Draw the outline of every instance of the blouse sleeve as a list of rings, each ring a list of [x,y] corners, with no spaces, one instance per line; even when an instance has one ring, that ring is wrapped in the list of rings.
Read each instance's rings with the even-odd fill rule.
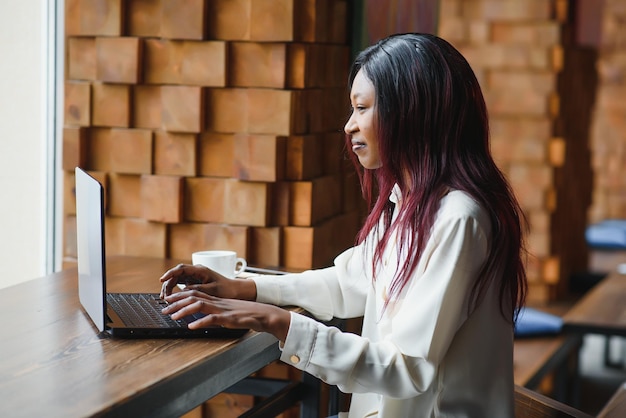
[[[289,274],[278,276],[253,277],[257,287],[257,301],[282,306],[300,306],[317,318],[323,320],[329,320],[333,318],[351,318],[363,316],[368,287],[372,284],[363,272],[362,245],[347,250],[335,258],[335,266],[324,269],[311,270],[296,274]]]
[[[477,273],[485,258],[488,245],[486,234],[476,218],[469,216],[448,216],[440,214],[414,276],[393,309],[390,333],[376,340],[342,332],[335,328],[328,327],[310,318],[293,313],[290,328],[282,350],[281,359],[349,393],[372,392],[396,398],[412,397],[424,392],[432,383],[437,369],[457,331],[467,317],[467,303],[468,295]]]

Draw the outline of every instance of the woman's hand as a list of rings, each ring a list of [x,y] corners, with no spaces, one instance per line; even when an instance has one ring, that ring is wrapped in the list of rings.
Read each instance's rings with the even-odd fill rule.
[[[279,307],[262,303],[232,299],[226,299],[209,295],[197,290],[184,290],[165,297],[169,305],[161,311],[165,314],[169,314],[173,319],[177,320],[196,313],[202,313],[207,315],[187,325],[191,329],[195,329],[210,326],[223,326],[227,328],[242,328],[271,333],[281,341],[285,341],[288,331],[291,317],[288,311]]]
[[[162,286],[160,294],[161,298],[165,298],[172,294],[173,289],[179,284],[184,284],[187,290],[197,290],[206,294],[216,296],[223,298],[249,300],[256,300],[256,286],[253,280],[235,279],[229,279],[210,269],[203,266],[197,265],[180,264],[164,273],[160,280]]]

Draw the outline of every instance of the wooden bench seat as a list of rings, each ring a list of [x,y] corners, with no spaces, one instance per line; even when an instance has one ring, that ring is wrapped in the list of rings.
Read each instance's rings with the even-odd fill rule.
[[[514,342],[514,381],[516,385],[535,390],[540,390],[541,385],[548,377],[552,377],[549,395],[555,399],[565,402],[577,394],[576,380],[578,369],[578,353],[582,343],[582,337],[578,335],[559,334],[561,335],[516,338]],[[562,315],[569,310],[572,302],[562,302],[544,306],[536,307],[537,309],[557,315]]]
[[[575,408],[543,395],[527,388],[516,385],[515,390],[515,418],[592,418],[592,416]]]
[[[582,342],[581,338],[577,336],[570,336],[560,335],[558,336],[553,336],[516,339],[514,343],[514,380],[516,384],[527,388],[536,389],[547,375],[553,372],[573,366],[569,363],[574,361]]]
[[[626,382],[624,382],[616,391],[609,401],[607,403],[601,410],[597,416],[597,418],[621,418],[626,417]]]

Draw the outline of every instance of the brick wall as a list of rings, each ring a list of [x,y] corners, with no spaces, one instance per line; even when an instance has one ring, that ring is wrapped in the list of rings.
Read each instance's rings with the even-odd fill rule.
[[[65,173],[65,210],[64,259],[69,264],[76,258],[73,168],[80,165],[103,182],[106,193],[106,250],[109,255],[120,254],[190,259],[192,251],[216,248],[233,248],[251,264],[303,268],[327,266],[338,252],[351,245],[361,220],[357,180],[343,158],[343,126],[348,108],[346,84],[350,55],[347,38],[348,6],[347,0],[67,0],[66,5],[66,67],[63,166]]]
[[[588,224],[609,218],[626,218],[626,140],[624,99],[626,92],[624,53],[626,47],[626,0],[609,0],[600,2],[563,0],[441,0],[439,33],[460,48],[475,69],[483,87],[491,118],[493,154],[510,181],[530,222],[528,274],[530,282],[530,301],[539,303],[567,295],[570,276],[588,270],[588,249],[584,239],[585,228]],[[589,13],[589,7],[600,8],[599,12]],[[595,20],[598,14],[602,16],[599,23]]]
[[[614,218],[626,219],[626,58],[626,0],[604,0],[598,62],[597,66],[599,78],[591,137],[591,146],[593,153],[593,196],[592,205],[589,215],[590,222],[597,222],[605,219]]]
[[[562,79],[573,80],[578,73],[574,66],[564,70],[565,61],[576,48],[567,38],[567,29],[573,18],[571,4],[566,0],[441,0],[440,6],[439,34],[453,43],[466,57],[476,72],[482,87],[490,115],[492,152],[499,166],[510,181],[532,228],[527,243],[530,256],[527,264],[530,287],[529,302],[543,302],[558,297],[566,288],[568,276],[575,267],[571,263],[582,250],[582,269],[585,261],[584,235],[580,232],[576,239],[562,246],[560,237],[568,232],[574,222],[579,225],[578,232],[584,227],[587,205],[583,196],[578,206],[565,201],[572,191],[586,188],[576,184],[576,178],[562,174],[575,165],[582,176],[588,169],[588,153],[577,156],[575,149],[582,146],[563,125],[564,118],[584,114],[585,108],[566,111],[562,103],[572,99],[571,92],[563,87]]]

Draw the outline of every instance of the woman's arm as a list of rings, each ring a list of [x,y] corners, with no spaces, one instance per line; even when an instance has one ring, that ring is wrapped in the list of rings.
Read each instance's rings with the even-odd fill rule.
[[[486,254],[488,243],[482,229],[473,218],[457,218],[438,223],[414,277],[394,307],[390,305],[384,315],[381,314],[382,300],[370,304],[369,317],[364,324],[363,337],[342,332],[300,315],[292,314],[290,329],[283,347],[282,360],[339,387],[346,392],[372,392],[399,398],[415,396],[425,391],[431,385],[439,364],[443,359],[456,333],[467,317],[467,300],[471,286]]]
[[[281,276],[261,276],[251,278],[256,282],[257,301],[282,306],[299,306],[306,310],[318,319],[329,320],[334,317],[341,318],[359,317],[363,315],[367,291],[371,284],[370,276],[364,272],[360,246],[345,251],[335,259],[335,266],[324,269],[312,270],[296,274],[289,274]]]

